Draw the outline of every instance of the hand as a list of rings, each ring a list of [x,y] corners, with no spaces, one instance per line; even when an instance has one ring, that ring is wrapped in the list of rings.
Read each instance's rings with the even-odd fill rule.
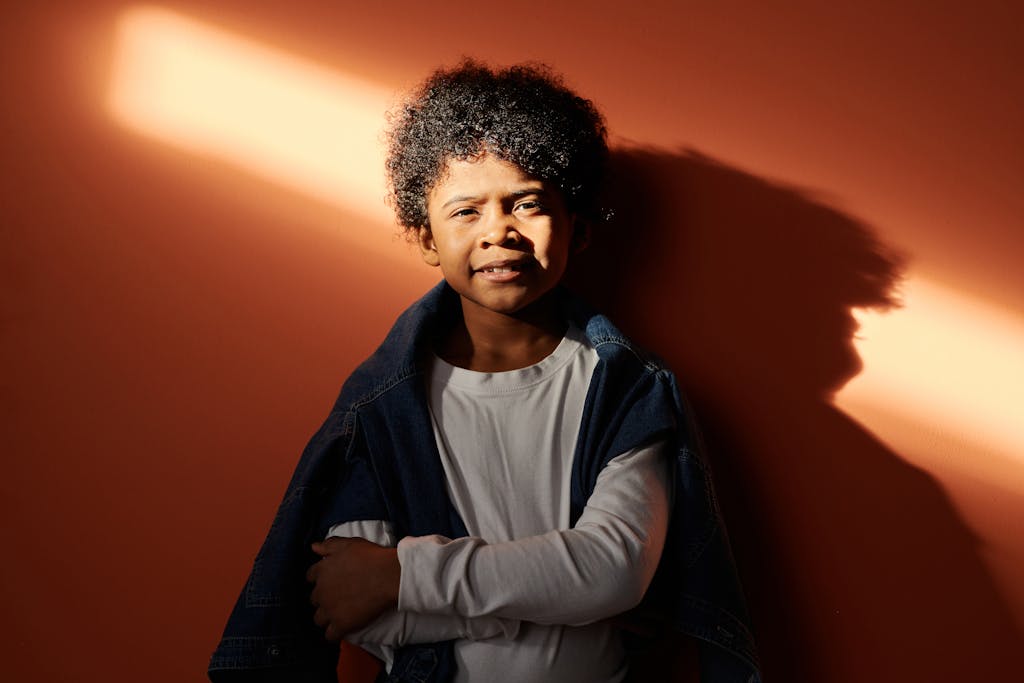
[[[316,608],[313,620],[324,629],[328,640],[339,640],[347,634],[368,624],[385,611],[397,605],[401,571],[396,549],[383,547],[361,538],[330,538],[323,542],[313,544],[311,549],[322,557],[307,572],[307,580],[314,584],[310,600]]]

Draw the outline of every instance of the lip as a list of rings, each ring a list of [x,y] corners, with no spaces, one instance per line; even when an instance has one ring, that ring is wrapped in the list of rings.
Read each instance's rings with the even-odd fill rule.
[[[491,282],[511,282],[523,277],[525,271],[531,267],[533,263],[532,259],[503,259],[489,262],[473,269],[474,275]]]

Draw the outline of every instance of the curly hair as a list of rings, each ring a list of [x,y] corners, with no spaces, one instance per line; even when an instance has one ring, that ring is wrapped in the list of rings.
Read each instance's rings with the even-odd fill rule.
[[[530,174],[559,188],[570,211],[585,218],[599,219],[598,195],[608,156],[605,121],[592,102],[573,93],[547,65],[523,64],[495,70],[477,61],[466,60],[454,68],[436,70],[389,115],[387,170],[389,201],[396,213],[398,223],[408,230],[428,225],[427,197],[451,160],[464,160],[487,152],[514,164]]]

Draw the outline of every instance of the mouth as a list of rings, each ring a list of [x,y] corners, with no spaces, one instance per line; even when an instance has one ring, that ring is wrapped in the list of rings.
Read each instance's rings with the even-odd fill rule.
[[[492,261],[474,269],[474,274],[484,281],[496,284],[512,284],[518,282],[525,277],[524,273],[536,263],[531,259],[515,259],[509,260]]]
[[[475,269],[475,272],[489,274],[502,274],[520,272],[524,270],[530,265],[531,261],[524,259],[519,260],[508,260],[492,262]]]

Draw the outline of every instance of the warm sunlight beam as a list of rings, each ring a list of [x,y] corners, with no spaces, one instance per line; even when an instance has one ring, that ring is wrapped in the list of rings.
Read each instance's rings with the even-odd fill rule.
[[[898,443],[907,439],[896,431],[917,424],[917,458],[933,458],[929,465],[968,471],[991,481],[1018,488],[1024,481],[1024,321],[1016,316],[921,277],[911,277],[903,288],[904,307],[887,313],[861,313],[857,347],[864,362],[864,371],[837,395],[836,403],[880,436]],[[929,448],[926,441],[943,441],[962,445],[957,448]],[[1002,457],[970,457],[977,451]]]
[[[377,224],[393,222],[384,202],[382,123],[391,98],[390,91],[161,8],[139,6],[126,11],[120,19],[108,107],[117,121],[141,134],[199,155],[210,156],[316,199],[354,211]],[[932,434],[945,443],[925,466],[967,469],[992,479],[1007,476],[1024,490],[1024,327],[1022,320],[918,276],[905,285],[905,307],[886,314],[862,313],[859,347],[865,370],[837,395],[836,404],[884,439],[909,443],[922,452],[922,434]],[[381,244],[367,230],[352,230],[345,237],[380,251]],[[999,455],[967,462],[968,454],[980,452]],[[965,447],[949,449],[954,441]]]
[[[342,206],[378,223],[393,221],[384,202],[382,126],[391,95],[387,90],[157,7],[136,7],[125,12],[120,19],[108,108],[120,123],[140,133],[197,154],[211,156],[319,200]]]

